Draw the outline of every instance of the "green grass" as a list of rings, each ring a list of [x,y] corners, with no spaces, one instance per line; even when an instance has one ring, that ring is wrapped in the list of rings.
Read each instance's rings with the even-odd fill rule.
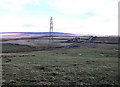
[[[118,52],[112,49],[96,48],[81,47],[77,47],[75,48],[71,48],[65,49],[63,48],[51,50],[39,51],[29,52],[19,53],[3,54],[3,78],[4,84],[6,84],[10,83],[10,85],[43,85],[41,84],[48,85],[94,85],[100,85],[104,84],[109,85],[118,85]],[[82,52],[82,56],[77,55]],[[104,52],[104,56],[99,55]],[[10,59],[12,60],[9,62],[5,62]]]
[[[3,44],[2,45],[2,50],[3,52],[6,51],[18,50],[23,49],[27,49],[31,47],[26,45],[21,45],[13,44],[5,43]]]

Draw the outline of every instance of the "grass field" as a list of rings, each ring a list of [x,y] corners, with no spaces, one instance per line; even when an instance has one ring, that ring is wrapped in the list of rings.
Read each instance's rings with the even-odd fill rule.
[[[28,46],[34,47],[44,48],[48,48],[49,44],[49,37],[41,37],[32,39],[31,38],[27,39],[23,39],[13,40],[3,41],[2,44],[6,46],[3,46],[3,51],[6,50],[7,51],[10,47],[11,50],[15,48],[16,46],[19,50],[19,48],[27,48],[25,49],[30,48]],[[68,37],[64,36],[66,37],[54,37],[54,42],[53,40],[54,44],[53,42],[54,47],[60,46],[64,46],[72,44],[73,43],[64,43],[66,44],[62,43],[60,43],[66,41],[71,38],[74,38],[72,37]],[[15,46],[13,45],[10,44],[15,44]],[[8,48],[8,49],[5,48],[9,47]],[[26,46],[23,45],[28,45]]]
[[[86,44],[79,46],[81,47],[67,48],[68,49],[62,48],[55,49],[49,50],[51,49],[40,51],[36,51],[17,53],[3,53],[2,56],[3,65],[2,63],[3,69],[3,84],[6,85],[115,85],[113,86],[118,85],[118,53],[117,44],[100,44],[88,43],[90,44]]]

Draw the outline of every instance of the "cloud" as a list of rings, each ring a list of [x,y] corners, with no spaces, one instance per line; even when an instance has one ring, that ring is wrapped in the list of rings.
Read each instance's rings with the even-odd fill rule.
[[[107,9],[108,4],[109,5],[108,9],[109,8],[111,4],[112,7],[112,3],[113,5],[115,1],[115,3],[119,1],[115,0],[52,0],[48,2],[48,4],[55,7],[61,11],[61,12],[66,13],[72,13],[76,14],[77,13],[78,14],[85,13],[91,10],[95,10],[100,12],[101,10],[102,12],[106,7]],[[104,9],[102,9],[103,7]]]
[[[24,10],[24,6],[27,4],[34,5],[38,5],[39,6],[42,0],[0,0],[0,8],[5,9],[9,11],[19,11]]]
[[[34,27],[34,25],[30,24],[24,24],[21,26],[26,27]]]
[[[87,14],[87,15],[92,17],[95,16],[100,16],[102,18],[108,17],[110,18],[116,16],[117,16],[117,8],[118,0],[52,0],[48,2],[49,5],[55,8],[59,11],[64,14],[68,14],[69,16],[69,14],[78,15]]]
[[[71,13],[78,14],[85,13],[92,8],[93,4],[92,6],[93,3],[89,0],[52,0],[54,1],[49,1],[49,5],[56,7],[58,9],[63,13]],[[94,2],[95,1],[97,0],[95,0],[93,1],[93,0],[92,1]]]
[[[9,15],[11,14],[7,14],[5,15],[1,15],[0,18],[0,31],[3,32],[32,32],[39,31],[37,32],[45,31],[49,31],[49,19],[44,18],[40,17],[34,18],[36,17],[24,16],[20,16],[13,14]]]
[[[48,32],[49,30],[49,20],[52,14],[53,16],[54,31],[61,32],[73,33],[80,34],[106,34],[104,35],[116,34],[117,36],[118,26],[117,19],[118,21],[118,15],[117,4],[118,4],[117,0],[0,0],[0,8],[7,9],[5,10],[11,11],[6,14],[0,14],[0,27],[1,31],[11,32],[9,31],[23,32],[27,31],[32,32],[41,32],[45,31]],[[24,14],[23,15],[19,14],[14,14],[14,10],[15,11],[22,11],[25,13],[29,13],[28,9],[25,9],[25,5],[26,6],[29,4],[31,8],[34,8],[31,6],[35,6],[35,10],[30,12],[32,13],[28,15]],[[53,9],[54,8],[55,9],[53,13],[52,9],[51,11],[46,11],[46,13],[44,13],[45,8],[49,8],[48,7]],[[36,11],[36,7],[38,10],[38,6],[41,6],[41,3],[42,5],[38,13],[33,13]],[[42,2],[44,2],[44,4],[42,4]],[[12,11],[13,13],[9,13]]]
[[[48,4],[59,10],[62,14],[70,15],[72,14],[74,18],[77,15],[78,20],[77,18],[74,22],[71,20],[70,20],[67,22],[62,24],[62,26],[69,26],[67,27],[63,27],[67,30],[63,30],[68,32],[68,31],[76,33],[86,33],[90,34],[88,33],[95,34],[117,34],[118,29],[117,26],[118,22],[117,24],[118,16],[118,0],[52,0],[54,1],[49,1],[49,3]]]

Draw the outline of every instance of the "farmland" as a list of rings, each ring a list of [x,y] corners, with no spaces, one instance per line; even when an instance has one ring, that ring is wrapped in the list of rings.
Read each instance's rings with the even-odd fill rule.
[[[89,43],[81,45],[76,47],[64,48],[64,46],[71,45],[77,43],[63,43],[63,41],[65,41],[69,39],[75,37],[54,37],[54,47],[53,49],[48,49],[49,43],[48,45],[49,42],[47,37],[43,37],[43,38],[14,40],[3,41],[3,52],[2,56],[3,80],[3,85],[112,85],[117,86],[118,84],[118,44],[114,40],[115,44],[108,43],[110,40],[105,43],[103,42],[101,38],[100,39],[98,38],[93,41],[98,43]],[[82,37],[82,40],[84,41],[89,37]],[[54,48],[57,47],[58,46],[63,46],[63,48]],[[102,43],[99,42],[101,41]]]

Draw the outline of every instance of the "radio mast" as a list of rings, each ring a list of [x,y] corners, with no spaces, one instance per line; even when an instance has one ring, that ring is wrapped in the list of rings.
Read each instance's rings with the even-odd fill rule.
[[[50,21],[50,26],[49,39],[49,47],[52,48],[53,46],[53,18],[51,16]]]

